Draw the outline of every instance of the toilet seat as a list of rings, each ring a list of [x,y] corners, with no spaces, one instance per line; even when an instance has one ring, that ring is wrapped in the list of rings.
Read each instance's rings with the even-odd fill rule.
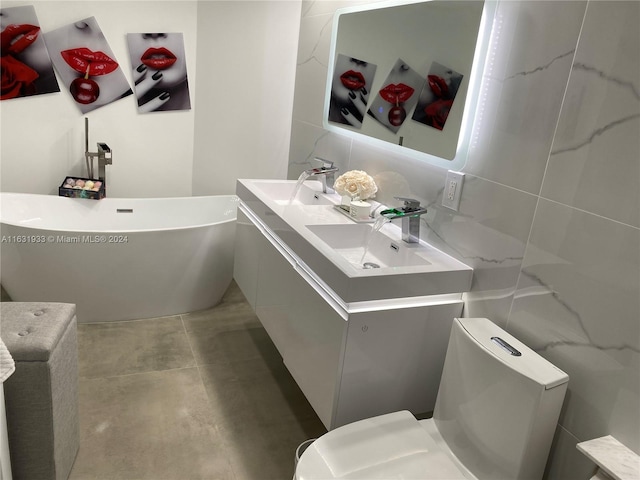
[[[322,436],[307,448],[298,462],[295,480],[357,479],[408,479],[469,480],[475,478],[450,452],[439,435],[432,420],[418,421],[409,411],[401,411],[362,420],[335,429]]]

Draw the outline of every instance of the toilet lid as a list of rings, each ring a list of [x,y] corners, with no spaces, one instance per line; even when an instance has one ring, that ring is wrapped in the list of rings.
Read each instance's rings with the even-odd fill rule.
[[[307,448],[298,463],[296,470],[296,480],[361,479],[419,479],[458,480],[472,478],[466,475],[437,444],[409,411],[400,411],[352,423],[331,431],[321,437]]]

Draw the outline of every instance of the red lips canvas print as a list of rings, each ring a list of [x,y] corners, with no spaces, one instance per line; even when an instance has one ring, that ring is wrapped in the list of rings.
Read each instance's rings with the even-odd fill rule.
[[[67,90],[82,113],[88,112],[128,96],[133,93],[116,58],[94,16],[90,17],[44,34],[44,38],[53,63]]]
[[[46,47],[41,32],[35,10],[33,6],[0,8],[0,47],[1,89],[0,100],[5,100],[60,91]]]
[[[191,106],[189,93],[183,33],[174,33],[156,32],[154,33],[133,33],[127,34],[127,38],[137,101],[139,113],[146,113],[158,111],[189,110]]]

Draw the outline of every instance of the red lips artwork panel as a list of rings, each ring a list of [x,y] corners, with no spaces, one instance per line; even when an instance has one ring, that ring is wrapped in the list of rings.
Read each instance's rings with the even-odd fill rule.
[[[341,54],[337,54],[332,82],[328,119],[331,122],[338,123],[358,129],[362,126],[377,66],[367,61]]]
[[[411,120],[419,122],[439,130],[443,130],[451,109],[458,90],[463,79],[463,75],[437,62],[433,62],[429,70],[425,84],[419,96],[419,100]]]
[[[418,97],[418,93],[421,89],[424,82],[423,78],[404,61],[402,59],[398,59],[387,77],[368,111],[368,114],[392,132],[397,133],[416,104]]]
[[[94,16],[90,17],[49,32],[44,35],[45,42],[51,55],[53,64],[71,97],[83,114],[121,99],[133,93],[116,58]]]
[[[33,6],[0,8],[0,47],[1,89],[0,100],[5,100],[22,97],[56,92],[60,91],[54,72],[53,67],[42,36],[35,10]]]
[[[189,93],[183,33],[172,33],[157,32],[153,33],[127,33],[127,40],[132,69],[132,75],[135,85],[135,93],[137,100],[139,113],[146,113],[160,111],[189,110],[191,106]]]

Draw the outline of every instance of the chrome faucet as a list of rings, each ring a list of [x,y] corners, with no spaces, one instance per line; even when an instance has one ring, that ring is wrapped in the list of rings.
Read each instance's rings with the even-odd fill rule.
[[[420,206],[420,202],[414,199],[402,197],[393,197],[404,202],[403,208],[392,208],[381,211],[380,215],[391,220],[398,218],[402,218],[402,240],[408,243],[419,243],[420,220],[420,216],[427,213],[427,209]]]
[[[340,169],[334,166],[332,161],[325,160],[317,157],[314,159],[322,163],[321,167],[309,169],[304,172],[308,177],[318,177],[318,178],[322,185],[322,189],[323,193],[335,193],[334,189],[332,188],[335,182],[335,173]]]
[[[112,151],[106,143],[98,142],[97,144],[98,152],[90,152],[88,146],[88,118],[85,117],[85,159],[87,166],[87,173],[89,178],[95,178],[94,173],[93,162],[94,158],[98,158],[98,179],[102,181],[106,186],[106,165],[112,165]]]

